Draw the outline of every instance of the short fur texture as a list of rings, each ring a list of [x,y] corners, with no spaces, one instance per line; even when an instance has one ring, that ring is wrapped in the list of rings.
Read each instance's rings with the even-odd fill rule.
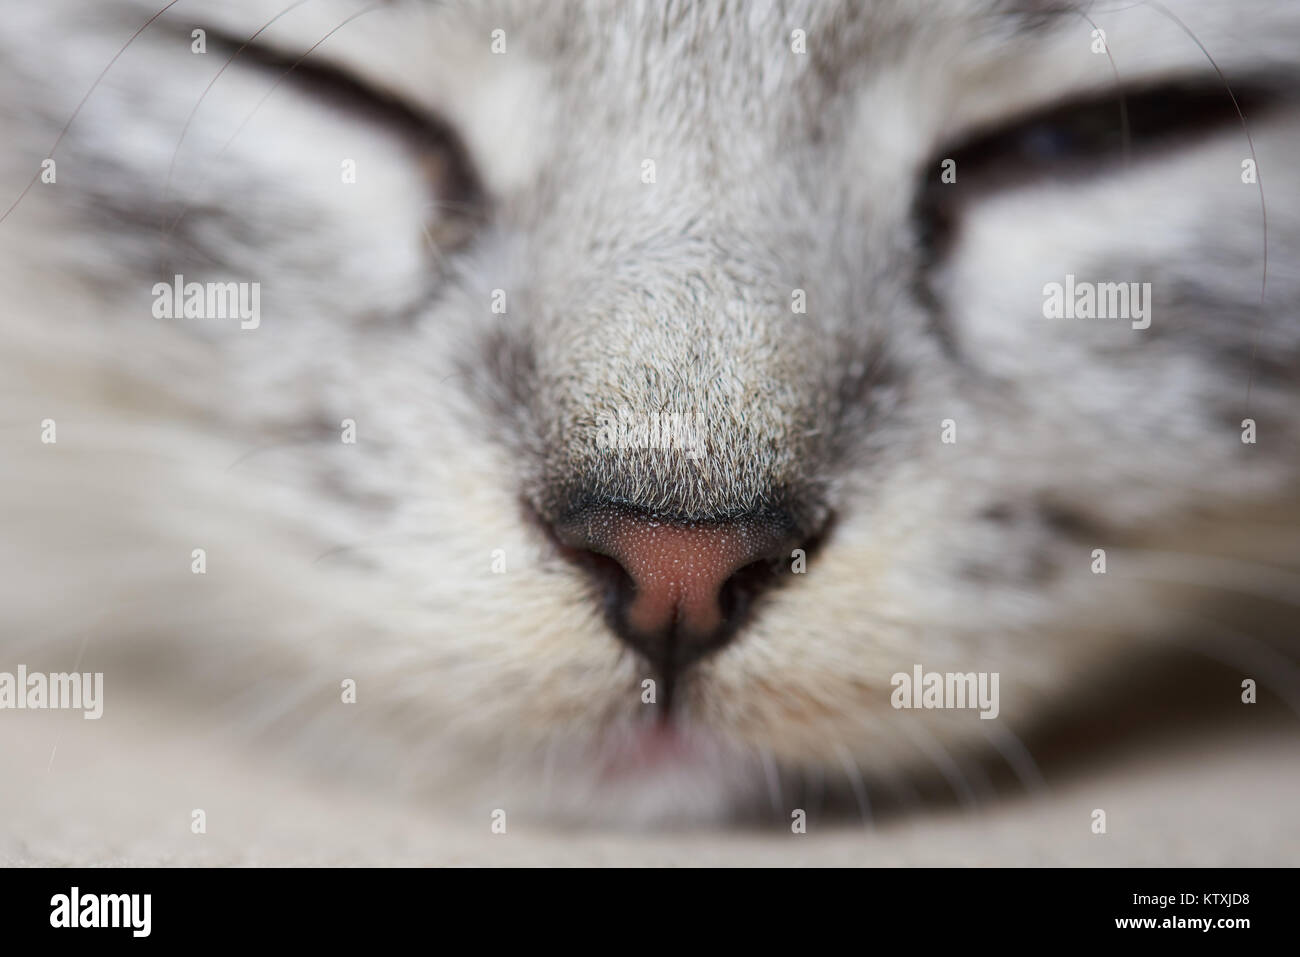
[[[240,43],[289,4],[254,0],[209,5],[183,0],[141,34],[95,88],[56,149],[57,183],[36,183],[0,226],[2,469],[0,473],[0,666],[104,671],[109,696],[199,715],[242,741],[482,815],[497,806],[535,817],[621,824],[731,819],[809,779],[848,800],[899,769],[952,762],[1028,730],[1056,698],[1148,642],[1223,637],[1197,584],[1262,595],[1249,620],[1271,621],[1300,561],[1295,521],[1300,351],[1300,116],[1295,101],[1300,8],[1273,0],[1168,3],[1232,81],[1258,78],[1283,94],[1267,115],[1248,118],[1268,209],[1268,287],[1262,310],[1260,192],[1239,177],[1250,148],[1238,124],[1082,176],[1019,181],[964,203],[951,247],[934,259],[916,230],[917,200],[948,143],[1031,110],[1175,77],[1216,78],[1202,50],[1155,4],[1086,7],[1015,2],[394,3],[357,16],[311,53],[446,124],[475,171],[473,209],[448,188],[440,140],[322,94],[311,76],[242,53],[207,87]],[[823,536],[802,574],[766,594],[740,638],[695,669],[680,705],[698,762],[611,782],[600,769],[645,724],[644,665],[609,632],[591,581],[559,553],[543,528],[585,495],[703,521],[782,503]],[[129,1],[6,3],[0,35],[0,206],[17,196],[115,51],[157,7]],[[1153,284],[1153,327],[1044,320],[1041,287],[1066,275]],[[262,283],[262,325],[154,319],[150,288],[172,277]],[[1001,674],[1001,716],[892,709],[890,676],[913,668]],[[702,413],[708,454],[599,450],[591,440],[596,416],[621,409]],[[312,0],[288,9],[257,40],[288,64],[364,5]],[[1106,28],[1112,57],[1092,52],[1090,17]],[[209,30],[207,54],[191,53],[192,28]],[[1258,444],[1240,441],[1245,417],[1258,422]],[[340,703],[343,680],[357,681],[357,704]],[[1093,549],[1107,549],[1108,573],[1093,574]],[[57,444],[39,442],[45,418],[57,422]],[[206,550],[207,574],[191,574],[194,548]],[[342,420],[356,421],[357,444],[340,442]]]

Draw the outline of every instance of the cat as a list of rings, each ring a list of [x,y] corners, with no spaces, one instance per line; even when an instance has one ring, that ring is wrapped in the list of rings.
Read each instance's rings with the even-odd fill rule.
[[[105,726],[117,703],[199,718],[244,746],[445,802],[482,821],[493,810],[613,827],[735,821],[770,806],[788,821],[802,780],[866,814],[878,781],[909,767],[959,768],[983,750],[1008,754],[1061,698],[1123,666],[1139,650],[1293,618],[1300,391],[1299,7],[1270,0],[1098,4],[1022,0],[717,2],[240,0],[225,3],[6,2],[0,33],[0,288],[4,289],[1,670],[102,673]],[[1254,594],[1231,618],[1213,609]]]

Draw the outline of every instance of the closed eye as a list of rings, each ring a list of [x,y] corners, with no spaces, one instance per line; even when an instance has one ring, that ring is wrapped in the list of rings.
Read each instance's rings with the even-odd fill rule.
[[[961,206],[1001,190],[1024,188],[1050,179],[1075,182],[1127,164],[1144,163],[1216,133],[1241,129],[1241,113],[1249,119],[1281,102],[1281,91],[1262,83],[1234,86],[1232,97],[1217,79],[1213,84],[1176,82],[1111,92],[1101,96],[1071,100],[965,136],[942,147],[923,171],[915,211],[919,242],[932,259],[941,257],[950,241]],[[944,160],[955,162],[955,182],[944,183],[940,174]]]
[[[486,193],[465,145],[454,129],[440,117],[388,91],[372,85],[345,68],[328,61],[318,50],[307,56],[292,54],[255,42],[247,43],[208,27],[208,46],[225,49],[228,56],[237,54],[236,63],[255,66],[335,110],[349,114],[358,121],[379,126],[400,138],[423,168],[438,199],[440,236],[468,235],[484,217],[487,204]]]

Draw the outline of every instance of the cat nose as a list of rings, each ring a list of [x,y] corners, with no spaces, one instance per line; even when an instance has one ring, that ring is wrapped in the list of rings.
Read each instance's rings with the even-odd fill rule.
[[[754,597],[784,568],[785,546],[791,542],[793,525],[783,513],[770,510],[720,522],[684,522],[637,514],[616,506],[598,506],[586,509],[556,528],[559,537],[595,573],[605,592],[607,618],[618,635],[668,677],[728,643],[743,619]]]

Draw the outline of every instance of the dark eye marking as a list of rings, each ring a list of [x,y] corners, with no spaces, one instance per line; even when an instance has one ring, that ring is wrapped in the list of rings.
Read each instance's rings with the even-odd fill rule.
[[[940,154],[958,160],[959,181],[1003,169],[1021,181],[1048,172],[1074,177],[1095,173],[1124,158],[1126,148],[1132,160],[1147,160],[1162,150],[1177,148],[1201,137],[1240,127],[1240,118],[1226,89],[1220,84],[1174,82],[1151,87],[1113,91],[1104,95],[1075,99],[963,137]],[[1238,104],[1247,118],[1275,105],[1282,95],[1275,89],[1262,83],[1233,87]]]
[[[1214,133],[1241,128],[1241,119],[1222,83],[1172,82],[1070,100],[964,136],[943,146],[925,166],[914,209],[918,241],[931,260],[943,258],[963,204],[1003,190],[1027,187],[1049,179],[1074,183],[1126,163],[1146,162]],[[1259,115],[1283,101],[1282,85],[1261,81],[1234,84],[1233,92],[1246,118]],[[941,163],[948,158],[956,162],[956,182],[946,184],[940,179]]]
[[[298,53],[289,53],[255,42],[247,43],[212,28],[207,28],[209,46],[224,47],[230,55],[239,50],[237,62],[262,68],[270,75],[282,78],[285,83],[362,122],[377,125],[399,136],[422,164],[440,199],[441,215],[463,220],[467,226],[482,221],[487,203],[486,192],[465,144],[454,128],[441,117],[359,77],[352,72],[315,54],[304,58]]]

